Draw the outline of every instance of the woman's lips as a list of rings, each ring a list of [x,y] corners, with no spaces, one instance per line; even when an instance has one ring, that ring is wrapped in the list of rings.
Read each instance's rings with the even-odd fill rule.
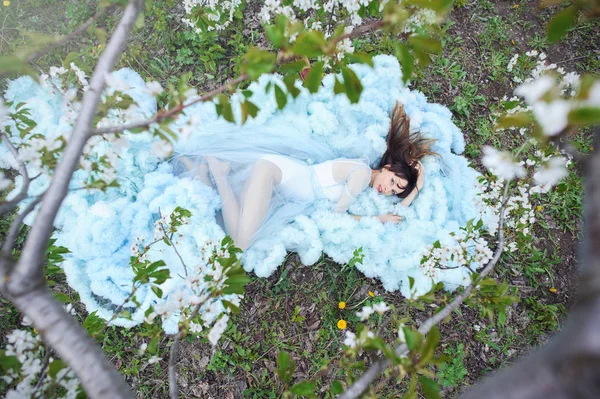
[[[382,188],[380,184],[377,189],[380,194],[382,192]]]

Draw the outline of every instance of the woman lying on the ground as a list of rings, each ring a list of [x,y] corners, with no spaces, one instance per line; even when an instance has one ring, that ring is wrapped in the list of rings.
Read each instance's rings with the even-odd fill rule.
[[[345,212],[359,194],[369,186],[386,196],[397,196],[402,199],[401,205],[409,206],[423,186],[424,169],[419,160],[427,155],[435,155],[429,149],[433,141],[422,137],[420,133],[410,133],[410,122],[401,104],[396,104],[391,116],[391,124],[387,139],[387,149],[382,158],[377,169],[372,169],[365,161],[358,159],[335,159],[311,165],[291,157],[278,154],[265,154],[254,162],[241,192],[237,195],[228,177],[231,170],[231,162],[219,158],[218,154],[204,153],[195,155],[206,162],[196,166],[188,156],[178,158],[207,185],[212,184],[208,175],[209,171],[222,201],[222,215],[225,231],[234,241],[239,248],[245,250],[252,244],[261,228],[271,212],[278,212],[271,206],[274,194],[280,195],[288,202],[294,202],[306,205],[320,199],[327,199],[335,203],[333,210],[337,212]],[[403,217],[393,214],[378,215],[380,222],[400,222]],[[288,212],[287,219],[297,216]],[[357,220],[360,216],[353,215]]]

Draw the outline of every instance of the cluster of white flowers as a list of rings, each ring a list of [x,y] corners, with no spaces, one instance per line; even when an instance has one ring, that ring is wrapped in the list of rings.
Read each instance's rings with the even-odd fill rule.
[[[517,62],[519,55],[520,54],[515,54],[511,59],[508,64],[507,66],[507,70],[510,72],[512,72],[513,69]]]
[[[453,235],[453,242],[447,242],[442,245],[431,245],[426,248],[424,252],[426,254],[420,266],[424,274],[432,278],[437,278],[440,270],[450,269],[454,269],[467,266],[474,270],[486,264],[492,258],[493,253],[489,247],[488,241],[481,237],[481,231],[473,229],[469,231],[461,230]]]
[[[385,302],[380,302],[369,306],[364,306],[360,311],[356,312],[356,316],[357,316],[363,321],[367,320],[372,314],[377,313],[382,315],[391,309]]]
[[[8,343],[3,356],[10,357],[15,357],[19,363],[21,369],[6,368],[6,374],[0,377],[10,386],[14,386],[6,392],[6,399],[20,399],[26,397],[33,397],[44,392],[52,385],[57,385],[65,389],[61,397],[70,398],[74,398],[78,395],[79,384],[74,373],[68,368],[63,368],[59,370],[54,377],[47,373],[44,374],[44,381],[37,383],[38,387],[34,384],[41,374],[42,369],[45,367],[41,359],[43,351],[42,341],[38,335],[26,330],[15,330],[7,335],[7,339]],[[51,356],[49,360],[50,365],[55,361]]]
[[[361,334],[357,338],[356,334],[351,331],[347,330],[345,332],[345,338],[343,344],[353,349],[363,345],[368,342],[368,340],[375,338],[375,334],[371,331],[364,329]]]
[[[408,20],[405,25],[403,32],[408,34],[416,32],[420,29],[425,26],[430,26],[439,23],[440,19],[434,10],[429,9],[425,8],[415,8],[413,13]]]
[[[559,180],[567,176],[567,167],[571,164],[571,160],[566,157],[554,155],[545,155],[541,150],[536,150],[531,157],[521,161],[518,165],[523,168],[524,176],[530,176],[526,179],[518,181],[514,194],[507,199],[505,213],[505,234],[507,245],[506,249],[512,252],[517,250],[516,242],[520,234],[524,236],[530,236],[530,228],[536,220],[535,210],[532,204],[531,195],[547,193]],[[503,187],[506,181],[502,176],[496,174],[496,178],[487,179],[486,184],[481,184],[478,208],[494,215],[498,218],[502,203]],[[487,229],[490,234],[496,234],[497,224],[489,224]]]
[[[545,135],[552,136],[556,135],[563,131],[568,125],[568,116],[571,111],[583,107],[600,107],[600,79],[591,86],[587,99],[579,99],[574,97],[580,86],[580,76],[574,72],[566,72],[563,67],[559,67],[554,63],[549,63],[546,59],[546,55],[534,50],[526,53],[527,57],[533,59],[537,58],[537,62],[530,76],[524,81],[516,76],[512,79],[521,85],[515,89],[515,94],[521,96],[529,107],[543,131]]]
[[[213,325],[207,336],[212,345],[216,345],[226,328],[229,320],[230,309],[224,306],[220,298],[215,298],[213,293],[221,292],[226,286],[226,271],[219,260],[227,259],[232,255],[217,243],[209,242],[202,249],[199,262],[189,273],[183,284],[157,303],[152,311],[145,319],[145,323],[153,323],[154,319],[159,316],[164,320],[168,319],[174,316],[178,318],[179,322],[184,322],[189,318],[195,307],[200,306],[199,312],[201,323],[197,319],[189,324],[190,333],[198,333]],[[230,294],[226,298],[229,303],[239,306],[243,297],[242,295]]]
[[[208,26],[207,30],[224,30],[231,22],[238,7],[242,4],[242,0],[184,0],[183,4],[186,15],[186,17],[182,18],[182,22],[195,30],[196,33],[201,33],[202,31],[197,25],[196,21],[198,17],[194,15],[198,8],[202,8],[206,14],[209,21],[213,22],[215,26]]]
[[[511,180],[516,177],[520,178],[525,176],[525,169],[517,162],[515,162],[511,154],[505,151],[499,151],[490,146],[484,146],[483,149],[484,156],[482,158],[482,164],[494,174],[506,180]]]

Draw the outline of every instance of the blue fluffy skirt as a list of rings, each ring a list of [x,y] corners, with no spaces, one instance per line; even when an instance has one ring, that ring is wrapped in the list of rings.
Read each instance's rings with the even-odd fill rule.
[[[369,188],[361,193],[350,209],[350,213],[360,215],[401,214],[405,220],[398,224],[383,224],[374,218],[353,219],[348,215],[331,212],[332,204],[325,200],[314,204],[310,213],[299,215],[274,235],[258,240],[244,253],[243,266],[262,278],[271,275],[284,260],[288,250],[297,252],[305,265],[315,264],[323,253],[340,263],[348,262],[357,248],[361,248],[365,259],[356,267],[367,276],[379,279],[387,290],[399,290],[406,296],[425,293],[437,282],[443,282],[449,290],[470,283],[467,268],[439,270],[433,279],[419,267],[429,245],[440,239],[442,243],[452,240],[451,235],[471,219],[483,217],[475,202],[479,193],[476,182],[479,175],[460,154],[464,149],[464,138],[451,119],[451,112],[444,106],[428,103],[424,95],[403,85],[398,61],[392,56],[376,56],[374,69],[364,65],[352,65],[364,88],[359,104],[350,104],[345,95],[333,95],[334,75],[326,76],[318,93],[312,95],[297,82],[302,93],[282,111],[278,111],[273,92],[264,93],[268,82],[284,85],[277,75],[265,75],[249,87],[254,93],[251,99],[260,109],[259,115],[242,127],[236,127],[218,118],[213,103],[199,104],[189,108],[172,126],[175,131],[185,126],[191,114],[200,119],[200,125],[189,137],[174,144],[177,153],[190,153],[217,132],[235,132],[258,143],[265,131],[285,131],[293,149],[294,138],[309,138],[323,145],[324,151],[314,156],[321,157],[331,154],[337,157],[367,158],[374,166],[385,150],[391,112],[397,100],[403,103],[411,121],[411,128],[437,140],[433,148],[441,157],[427,157],[422,161],[426,172],[424,187],[412,205],[407,208]],[[153,138],[148,133],[126,135],[131,145],[122,153],[117,173],[120,187],[103,192],[74,191],[68,195],[56,220],[56,245],[66,246],[71,251],[63,265],[68,280],[90,312],[96,310],[105,318],[130,294],[133,274],[129,266],[130,251],[136,236],[152,242],[155,220],[179,206],[189,209],[193,214],[190,224],[182,227],[178,250],[188,265],[198,262],[200,250],[208,240],[221,240],[225,234],[214,218],[220,207],[220,198],[213,189],[175,173],[173,165],[154,156],[150,149]],[[71,129],[61,119],[61,99],[27,77],[10,82],[5,98],[15,104],[25,101],[38,125],[34,131],[49,136]],[[138,102],[140,120],[156,112],[155,99],[145,93],[143,79],[131,69],[122,69],[116,73],[134,87],[128,93]],[[173,278],[162,286],[165,296],[179,285],[184,274],[180,260],[171,248],[161,243],[151,249],[149,260],[165,259]],[[157,299],[151,290],[141,289],[136,296],[143,305],[133,313],[133,320],[120,320],[122,325],[134,325],[142,320],[145,309]],[[41,177],[33,182],[30,193],[35,194],[48,185]],[[239,121],[241,93],[231,99]],[[72,187],[80,186],[84,171],[77,171],[73,178]],[[3,146],[0,151],[4,165],[14,163]],[[414,286],[409,290],[409,276],[414,278]]]

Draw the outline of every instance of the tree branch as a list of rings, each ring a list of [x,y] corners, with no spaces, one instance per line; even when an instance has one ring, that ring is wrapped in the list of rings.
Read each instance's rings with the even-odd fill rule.
[[[176,381],[177,372],[176,363],[180,340],[180,334],[177,334],[173,342],[171,349],[168,368],[169,374],[169,390],[171,399],[179,399],[177,380]]]
[[[19,167],[19,171],[23,178],[23,184],[20,191],[15,198],[9,201],[0,204],[0,215],[3,215],[15,208],[20,201],[24,199],[27,195],[28,190],[31,180],[29,177],[27,169],[23,161],[22,162],[19,158],[17,149],[14,147],[6,133],[1,133],[0,136],[2,141],[10,151],[13,156],[17,162]]]
[[[9,287],[14,280],[11,289],[14,296],[18,291],[26,292],[35,280],[44,279],[41,272],[46,248],[53,229],[53,222],[68,191],[68,187],[71,177],[77,166],[85,144],[88,138],[88,132],[91,125],[105,85],[105,76],[114,66],[123,51],[137,17],[143,6],[143,0],[131,0],[126,8],[123,16],[106,48],[105,52],[101,55],[91,79],[89,88],[83,99],[81,111],[74,127],[73,132],[62,157],[57,166],[51,183],[45,195],[44,200],[25,243],[22,255],[14,270],[20,278],[10,278]]]
[[[421,334],[426,335],[432,328],[443,320],[462,304],[479,282],[491,272],[500,258],[502,252],[504,247],[504,233],[503,229],[505,212],[509,189],[509,180],[505,184],[502,205],[500,212],[498,231],[498,244],[493,257],[480,274],[478,278],[461,293],[449,304],[440,311],[422,323],[418,330]],[[359,397],[391,363],[387,358],[382,358],[375,363],[338,398],[341,399],[354,399]],[[406,344],[401,344],[394,349],[397,356],[405,356],[408,352],[408,348]]]
[[[113,6],[104,7],[100,9],[100,11],[90,18],[84,23],[68,35],[62,37],[58,40],[45,48],[38,51],[34,53],[27,57],[26,62],[31,63],[42,56],[55,49],[61,46],[79,34],[84,31],[95,21],[102,15],[110,9],[114,8],[116,6],[112,5]]]
[[[174,116],[186,108],[197,103],[206,101],[212,98],[216,95],[230,90],[235,86],[248,78],[248,74],[243,74],[238,77],[190,102],[186,104],[181,104],[167,111],[158,114],[152,118],[144,121],[135,122],[118,126],[94,129],[90,132],[90,135],[99,135],[120,132],[126,130],[130,130],[138,128],[147,128],[152,124],[159,123],[163,120]]]
[[[76,373],[90,398],[133,398],[128,386],[113,365],[107,360],[100,347],[86,332],[71,315],[64,311],[63,306],[44,285],[22,295],[14,296],[7,295],[16,307],[29,317],[45,342],[49,344],[56,352]]]
[[[105,83],[105,74],[112,70],[117,60],[123,51],[137,17],[144,5],[144,0],[131,0],[128,5],[94,71],[88,91],[84,95],[81,111],[75,124],[71,138],[57,167],[50,185],[44,196],[44,200],[25,243],[22,255],[10,274],[3,276],[2,293],[19,309],[30,318],[42,337],[75,372],[90,398],[133,398],[129,388],[112,364],[107,359],[98,345],[74,319],[68,314],[45,286],[43,271],[43,262],[56,215],[68,191],[68,186],[83,150]],[[4,271],[11,262],[3,257],[0,263],[0,268]]]
[[[4,243],[2,247],[1,254],[6,257],[10,256],[24,219],[35,207],[44,197],[40,195],[32,201],[29,204],[23,211],[18,214],[11,224],[7,235]]]

